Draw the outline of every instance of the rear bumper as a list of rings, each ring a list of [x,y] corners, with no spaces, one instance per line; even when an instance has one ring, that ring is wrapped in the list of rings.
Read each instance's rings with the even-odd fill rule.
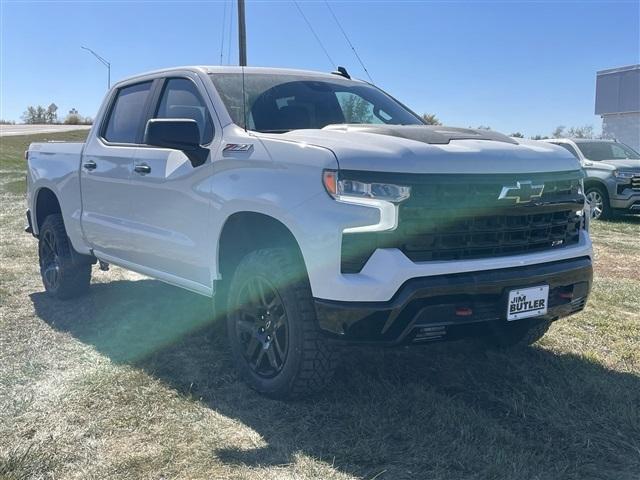
[[[587,256],[574,259],[513,268],[415,278],[405,282],[391,300],[384,302],[350,302],[315,299],[315,307],[320,328],[331,335],[349,342],[394,345],[444,339],[453,339],[480,334],[506,323],[507,296],[510,289],[545,284],[549,285],[549,310],[543,319],[554,320],[578,312],[584,308],[590,291],[593,276],[591,259]]]

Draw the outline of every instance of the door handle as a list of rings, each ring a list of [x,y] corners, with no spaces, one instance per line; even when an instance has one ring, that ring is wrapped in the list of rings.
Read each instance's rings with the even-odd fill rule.
[[[83,167],[87,170],[91,171],[97,168],[97,163],[92,160],[90,160],[83,163]]]
[[[144,164],[141,164],[135,165],[134,170],[136,172],[143,175],[150,173],[151,173],[151,168],[149,165],[142,163]]]

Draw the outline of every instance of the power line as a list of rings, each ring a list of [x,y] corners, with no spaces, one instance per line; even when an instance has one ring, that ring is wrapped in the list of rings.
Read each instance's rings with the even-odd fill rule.
[[[373,80],[362,60],[356,50],[342,26],[330,5],[327,0],[325,0],[325,4],[333,17],[336,23],[353,52],[366,74],[372,84]]]
[[[307,18],[304,14],[297,1],[293,0],[293,2],[312,33],[316,39],[318,43],[324,52],[326,56],[330,62],[333,68],[337,67],[334,61],[333,61],[324,45],[315,31]]]
[[[221,37],[220,58],[220,65],[224,64],[223,63],[224,47],[225,34],[226,24],[226,18],[227,4],[226,0],[225,0],[223,4],[224,5],[222,21],[222,33]]]

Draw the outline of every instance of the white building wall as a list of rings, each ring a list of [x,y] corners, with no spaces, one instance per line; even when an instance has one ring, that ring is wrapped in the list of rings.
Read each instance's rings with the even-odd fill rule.
[[[635,150],[640,152],[640,112],[632,112],[630,113],[615,113],[602,115],[603,123],[602,128],[604,137],[614,139],[631,147]]]

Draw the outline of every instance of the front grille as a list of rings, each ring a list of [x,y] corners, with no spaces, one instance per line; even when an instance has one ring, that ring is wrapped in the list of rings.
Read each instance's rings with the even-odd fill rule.
[[[579,190],[579,172],[570,172],[551,179],[538,176],[505,176],[471,175],[456,176],[448,175],[420,178],[394,174],[392,179],[377,180],[411,186],[411,197],[399,206],[398,228],[394,231],[344,234],[342,242],[342,272],[347,273],[359,272],[376,248],[398,248],[411,260],[417,262],[477,259],[537,252],[578,244],[582,218],[577,212],[582,208],[584,198]],[[503,186],[510,186],[523,179],[545,185],[542,195],[528,202],[516,203],[515,199],[498,199]]]
[[[631,182],[631,187],[633,190],[640,191],[640,175],[635,175],[637,176],[632,177]]]

